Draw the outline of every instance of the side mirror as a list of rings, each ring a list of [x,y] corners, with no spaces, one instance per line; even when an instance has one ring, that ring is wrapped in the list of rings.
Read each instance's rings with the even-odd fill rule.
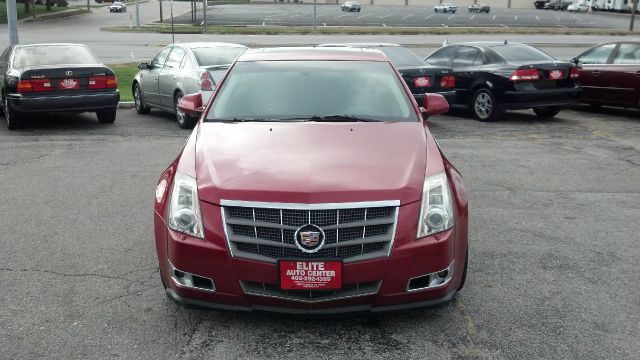
[[[425,119],[431,116],[445,113],[449,111],[449,105],[446,99],[442,95],[438,94],[430,93],[425,93],[422,99],[421,113],[422,112]]]
[[[149,64],[145,63],[139,63],[138,65],[138,69],[142,70],[149,69],[151,68]]]
[[[181,111],[190,116],[198,117],[203,113],[204,109],[202,102],[202,97],[200,93],[195,93],[193,94],[189,94],[182,97],[178,105],[178,107]]]

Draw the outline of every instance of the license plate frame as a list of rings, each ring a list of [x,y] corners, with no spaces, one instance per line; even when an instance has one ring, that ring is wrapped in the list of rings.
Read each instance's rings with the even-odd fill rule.
[[[298,290],[317,291],[338,290],[342,289],[343,285],[342,277],[343,273],[343,262],[340,260],[315,260],[283,259],[278,261],[278,283],[280,290]],[[333,271],[334,275],[328,274],[324,276],[318,275],[317,272],[330,272]],[[299,269],[298,263],[307,264],[306,269]],[[296,274],[287,273],[289,270],[293,270]],[[322,267],[310,264],[320,264],[324,265]]]

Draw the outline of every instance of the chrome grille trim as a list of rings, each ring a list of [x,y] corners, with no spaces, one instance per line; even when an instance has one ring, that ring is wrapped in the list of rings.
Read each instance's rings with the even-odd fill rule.
[[[351,298],[369,296],[378,294],[381,287],[382,281],[375,281],[363,283],[350,284],[339,290],[327,291],[284,290],[278,289],[276,285],[271,284],[259,283],[244,281],[240,281],[240,285],[244,293],[248,295],[273,298],[308,303],[312,303],[341,300]]]
[[[388,257],[394,244],[400,200],[364,202],[308,204],[290,203],[275,203],[221,200],[221,211],[225,236],[232,257],[276,263],[280,259],[288,259],[295,258],[312,260],[325,258],[340,259],[344,262],[351,262]],[[326,244],[317,253],[307,254],[297,250],[292,234],[304,223],[318,225],[326,234]]]

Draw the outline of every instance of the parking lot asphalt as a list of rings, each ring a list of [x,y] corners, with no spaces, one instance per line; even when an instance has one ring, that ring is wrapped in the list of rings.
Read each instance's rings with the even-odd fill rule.
[[[414,27],[505,27],[586,28],[626,29],[629,25],[629,16],[599,12],[587,13],[576,13],[565,11],[555,11],[527,9],[492,8],[490,13],[469,13],[466,7],[460,7],[456,13],[435,13],[431,6],[364,6],[361,12],[342,12],[339,5],[322,5],[317,7],[316,25],[321,26],[375,26]],[[313,4],[304,4],[242,4],[210,6],[207,11],[207,24],[216,25],[313,26]],[[175,17],[174,22],[188,24],[192,23],[191,12]],[[200,24],[205,20],[202,12],[198,11],[195,23]]]
[[[160,282],[153,237],[152,209],[155,184],[160,173],[176,156],[191,132],[179,129],[171,116],[154,111],[148,116],[137,115],[134,110],[120,110],[115,125],[99,125],[93,114],[40,117],[27,130],[10,132],[0,127],[0,229],[0,332],[0,358],[104,359],[299,358],[436,359],[637,359],[640,352],[640,283],[636,280],[639,269],[640,197],[640,118],[636,112],[608,108],[595,112],[582,108],[564,111],[554,120],[540,120],[530,111],[509,113],[503,120],[493,123],[476,122],[459,109],[428,121],[446,155],[463,174],[470,201],[470,262],[466,286],[453,302],[443,308],[414,310],[370,316],[314,318],[183,309],[166,298]]]

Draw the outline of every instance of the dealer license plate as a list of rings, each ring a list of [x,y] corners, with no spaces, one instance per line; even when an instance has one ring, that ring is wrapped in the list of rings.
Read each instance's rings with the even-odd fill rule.
[[[77,79],[71,78],[67,78],[69,79],[63,79],[59,81],[58,86],[59,89],[69,90],[74,89],[79,89],[80,87],[80,81]]]
[[[564,77],[564,72],[561,70],[551,70],[549,73],[549,79],[554,80],[563,79]]]
[[[297,261],[281,260],[279,263],[280,281],[281,289],[286,290],[336,290],[342,287],[342,261]]]

